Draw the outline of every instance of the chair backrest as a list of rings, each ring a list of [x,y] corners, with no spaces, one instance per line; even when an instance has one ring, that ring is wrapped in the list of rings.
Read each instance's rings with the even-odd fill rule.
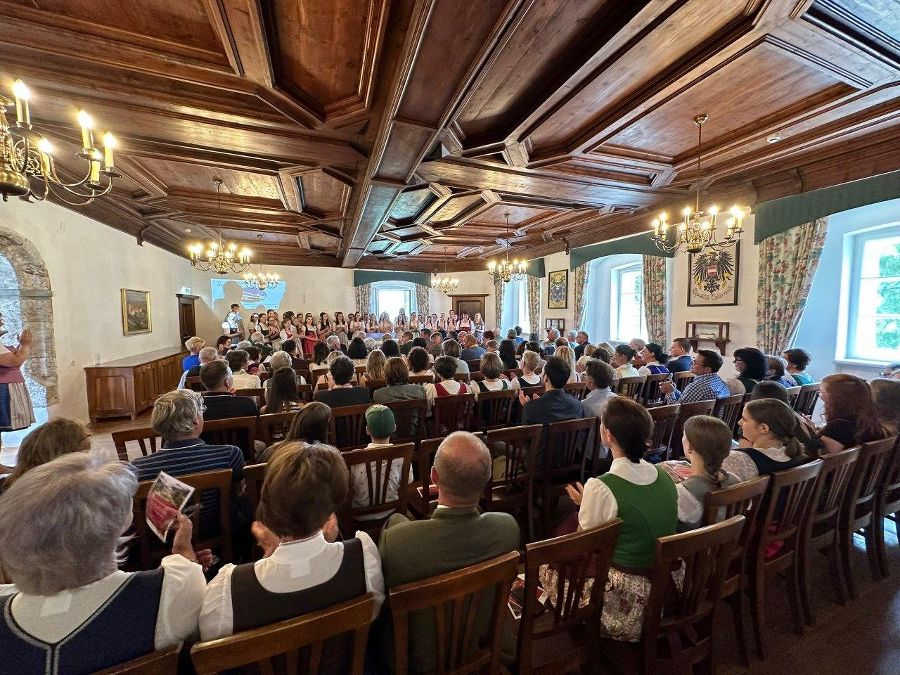
[[[648,411],[654,423],[653,433],[650,440],[648,449],[644,456],[650,456],[662,453],[665,459],[669,458],[673,432],[676,426],[681,406],[677,404],[668,405],[649,408]]]
[[[705,499],[702,525],[705,526],[726,520],[735,516],[745,516],[744,526],[734,550],[732,573],[739,574],[743,568],[743,557],[748,545],[755,537],[764,511],[765,495],[770,479],[769,475],[763,475],[736,485],[708,492]]]
[[[821,383],[814,383],[802,386],[793,406],[794,410],[800,414],[810,416],[812,415],[820,394]]]
[[[370,393],[370,398],[377,390],[387,386],[386,380],[367,380],[366,385],[369,389]]]
[[[788,404],[792,409],[796,409],[796,403],[801,391],[801,384],[796,386],[786,388],[786,392],[788,400]]]
[[[333,672],[333,666],[325,657],[325,642],[331,638],[345,634],[352,635],[352,645],[347,656],[351,663],[345,672],[351,675],[363,675],[369,628],[375,606],[374,596],[370,593],[361,597],[292,619],[242,632],[220,639],[195,644],[191,649],[191,659],[198,675],[209,675],[257,663],[259,672],[267,673],[282,672],[321,674]]]
[[[467,383],[471,381],[470,373],[457,373],[452,377],[457,381]]]
[[[651,374],[646,377],[646,381],[642,393],[642,401],[646,404],[655,403],[663,398],[660,388],[660,383],[669,379],[670,373],[662,373],[660,374]]]
[[[258,416],[246,416],[205,421],[201,437],[208,443],[214,445],[233,445],[241,448],[246,463],[255,463],[255,442]]]
[[[235,396],[240,396],[258,398],[257,403],[259,406],[259,399],[263,399],[265,394],[265,389],[261,387],[259,388],[254,388],[236,389],[234,393]]]
[[[593,416],[587,418],[553,422],[548,425],[546,450],[543,457],[543,478],[552,480],[554,477],[570,474],[574,471],[581,469],[589,444],[593,438],[599,422],[599,418]],[[596,472],[591,471],[591,476]]]
[[[640,398],[644,384],[646,383],[646,376],[637,376],[635,377],[625,377],[617,379],[614,384],[616,393],[621,396],[625,396],[636,400]]]
[[[677,421],[673,433],[671,443],[672,452],[673,456],[679,456],[683,455],[682,440],[684,422],[693,415],[711,415],[716,400],[708,400],[681,404]]]
[[[715,400],[712,415],[722,420],[734,433],[738,426],[744,405],[744,398],[745,394],[738,394],[728,397]]]
[[[386,406],[391,409],[395,417],[395,432],[391,437],[392,443],[413,442],[418,441],[425,437],[425,428],[428,406],[427,399],[422,398],[388,402]]]
[[[534,394],[541,396],[544,394],[545,390],[543,384],[538,385],[523,387],[520,389],[525,396],[530,400]]]
[[[470,430],[475,404],[475,395],[470,393],[445,396],[438,396],[433,401],[432,413],[433,431],[431,435],[435,437],[444,436],[456,431]]]
[[[571,382],[565,384],[563,388],[565,392],[573,396],[579,400],[584,400],[588,393],[585,383],[581,382]]]
[[[765,513],[759,522],[755,555],[758,563],[773,562],[793,556],[801,542],[801,535],[812,506],[812,500],[818,475],[823,465],[822,459],[811,462],[794,468],[776,472],[772,475],[766,501]],[[766,552],[772,550],[777,542],[783,542],[777,554],[766,556]]]
[[[559,666],[586,662],[590,653],[590,646],[601,631],[600,623],[603,606],[605,582],[622,521],[616,518],[603,526],[527,545],[525,555],[525,581],[522,616],[519,628],[518,658],[519,674],[532,673],[533,642],[564,633],[567,637],[566,648],[558,659]],[[545,565],[552,566],[557,572],[555,604],[546,606],[550,618],[536,622],[539,606],[537,602],[540,570]],[[586,584],[590,579],[592,583],[589,603],[582,607],[580,601]],[[542,662],[542,672],[548,672],[548,664]],[[568,666],[558,672],[568,672]]]
[[[406,675],[409,671],[409,652],[417,647],[409,641],[409,627],[411,620],[421,623],[423,616],[434,617],[435,632],[428,631],[435,643],[436,672],[445,673],[499,672],[501,620],[507,609],[507,600],[512,583],[517,574],[519,557],[518,551],[509,553],[456,571],[411,583],[390,590],[389,597],[394,630],[395,668],[396,675]],[[483,603],[490,603],[491,615],[486,634],[479,635],[475,629],[476,615]]]
[[[259,464],[245,465],[244,470],[245,494],[249,503],[252,508],[252,512],[255,513],[260,500],[262,486],[265,479],[267,468],[267,463],[257,463]]]
[[[314,396],[313,385],[309,383],[305,384],[298,384],[297,386],[298,394],[301,400],[305,402],[311,402]]]
[[[675,387],[681,391],[694,379],[695,375],[690,371],[680,371],[672,374],[672,379]]]
[[[856,519],[865,517],[876,511],[878,498],[882,490],[890,467],[893,462],[893,451],[897,441],[896,436],[885,439],[862,444],[847,494],[848,506],[846,513],[851,525]]]
[[[206,390],[206,387],[202,383],[199,376],[191,376],[186,378],[185,383],[185,387],[194,391],[199,391],[201,392]]]
[[[111,434],[119,461],[129,461],[128,454],[128,443],[132,441],[137,441],[136,445],[142,456],[147,456],[156,452],[162,445],[163,440],[157,432],[149,427],[114,432]]]
[[[480,371],[481,364],[480,359],[475,359],[471,360],[467,360],[466,362],[470,371],[473,372]]]
[[[495,491],[500,488],[505,499],[515,494],[523,499],[530,499],[530,491],[536,464],[535,458],[544,425],[536,424],[498,429],[487,432],[485,441],[488,447],[492,449],[494,460],[492,475],[485,488],[483,506],[486,511],[496,510],[492,508]],[[502,465],[502,471],[496,470]]]
[[[881,501],[881,512],[883,515],[900,512],[900,437],[895,437],[896,444],[891,463],[887,470],[884,482],[884,486]]]
[[[268,446],[285,439],[297,412],[291,411],[287,412],[260,415],[257,424],[257,438]]]
[[[333,408],[329,426],[329,443],[340,449],[351,449],[363,447],[368,443],[368,437],[365,432],[366,427],[365,412],[370,407],[369,403],[360,405],[348,406]]]
[[[437,449],[443,441],[444,437],[424,439],[419,443],[415,453],[415,472],[421,485],[421,494],[419,503],[416,509],[419,513],[427,517],[431,514],[430,502],[436,499],[436,494],[431,493],[432,484],[430,479],[430,475]],[[484,435],[480,432],[473,434],[484,441]],[[419,495],[413,495],[414,500]]]
[[[523,374],[523,370],[520,368],[513,368],[511,369],[504,369],[503,373],[506,377],[506,378],[511,380]]]
[[[518,393],[512,389],[484,392],[478,394],[476,405],[476,426],[483,431],[508,427],[510,423],[512,412]]]
[[[354,524],[360,517],[387,512],[385,518],[393,512],[406,513],[407,488],[409,481],[411,465],[415,448],[415,443],[402,444],[343,452],[342,456],[350,474],[351,497],[343,514]],[[352,506],[355,491],[360,482],[366,486],[366,505]],[[396,487],[396,492],[392,492],[392,487]],[[399,465],[399,475],[396,473]]]
[[[170,675],[177,671],[179,653],[181,648],[179,644],[129,661],[94,673],[94,675]]]
[[[430,383],[434,382],[434,375],[430,374],[419,374],[417,375],[410,375],[409,380],[410,384],[421,384]]]
[[[656,557],[651,577],[651,588],[644,614],[641,638],[643,649],[644,672],[668,672],[691,673],[693,665],[711,659],[711,653],[715,614],[720,599],[724,581],[732,560],[733,550],[744,527],[744,516],[735,516],[725,521],[680,534],[659,538],[656,545]],[[682,563],[684,567],[684,576],[680,591],[674,588],[671,571]]]
[[[811,534],[814,538],[828,529],[835,529],[838,525],[840,511],[846,500],[847,492],[851,483],[856,463],[860,454],[860,447],[856,446],[837,453],[830,453],[821,457],[823,465],[818,478],[813,498],[812,509],[810,515]]]
[[[217,550],[221,559],[226,562],[232,561],[231,529],[232,469],[223,469],[176,476],[178,480],[193,487],[194,491],[184,509],[195,507],[192,515],[193,527],[192,537],[195,548],[209,548]],[[136,548],[139,569],[146,570],[155,568],[161,558],[168,554],[168,550],[146,524],[146,504],[148,495],[154,481],[141,481],[133,498],[133,526],[135,534],[129,545]],[[215,490],[218,494],[218,534],[212,534],[201,530],[200,508],[205,493]]]

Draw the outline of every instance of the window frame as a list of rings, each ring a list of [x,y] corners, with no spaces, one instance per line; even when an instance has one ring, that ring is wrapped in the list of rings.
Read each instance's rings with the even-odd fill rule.
[[[499,327],[501,333],[501,337],[505,337],[506,332],[517,325],[523,328],[523,332],[530,333],[530,320],[528,308],[528,296],[527,294],[528,284],[527,278],[504,283],[503,294],[503,311],[501,317],[501,323],[504,323],[504,316],[511,316],[509,297],[511,289],[515,288],[520,290],[520,294],[516,299],[517,309],[515,319],[509,326],[503,325]]]
[[[627,342],[637,336],[644,336],[646,332],[646,321],[644,311],[644,305],[643,292],[639,296],[639,320],[636,334],[625,336],[618,335],[621,326],[622,284],[623,277],[626,273],[637,272],[639,276],[643,274],[643,261],[633,261],[614,266],[610,270],[610,300],[609,335],[611,340],[619,342]]]
[[[380,281],[372,283],[372,291],[374,295],[374,308],[376,316],[380,318],[382,311],[380,306],[379,295],[379,291],[401,291],[405,293],[407,302],[404,306],[408,318],[412,312],[417,312],[417,301],[415,285],[411,282],[401,281]],[[391,322],[395,319],[396,313],[388,312]]]

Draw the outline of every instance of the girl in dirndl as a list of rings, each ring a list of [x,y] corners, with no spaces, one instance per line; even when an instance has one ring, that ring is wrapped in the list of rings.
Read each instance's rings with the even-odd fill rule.
[[[26,428],[35,422],[33,407],[20,366],[29,358],[32,344],[32,333],[26,329],[19,335],[19,343],[17,347],[9,347],[0,343],[0,434],[5,431],[14,431]],[[0,314],[0,334],[6,333],[2,329],[4,321]]]

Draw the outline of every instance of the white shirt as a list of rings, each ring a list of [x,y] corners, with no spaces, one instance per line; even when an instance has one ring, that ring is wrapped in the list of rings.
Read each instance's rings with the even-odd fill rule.
[[[617,501],[611,490],[600,480],[596,478],[590,478],[585,485],[581,503],[578,514],[579,526],[584,530],[604,524],[616,518],[618,514],[618,508]],[[659,473],[655,466],[642,459],[639,463],[635,463],[625,457],[613,459],[609,473],[617,476],[634,484],[642,486],[651,484],[659,477]]]
[[[491,392],[496,391],[511,390],[519,388],[517,379],[510,381],[499,378],[492,380],[482,380],[482,383],[487,390]],[[469,391],[474,394],[477,400],[479,394],[482,393],[478,383],[472,381],[469,385]]]
[[[257,375],[252,375],[243,370],[233,374],[233,385],[234,389],[256,389],[262,387],[260,379]]]
[[[634,366],[630,364],[625,364],[616,368],[617,378],[637,377],[641,374]]]
[[[133,573],[117,571],[99,580],[77,589],[66,590],[49,596],[26,595],[22,592],[11,601],[11,614],[20,628],[35,639],[51,643],[59,642],[76,630],[99,609]],[[154,638],[155,651],[166,648],[196,635],[199,616],[205,589],[205,581],[201,566],[179,555],[168,555],[160,561],[164,571]],[[14,585],[0,585],[0,595],[20,593]]]
[[[759,472],[755,463],[747,453],[740,450],[732,450],[725,458],[722,463],[722,468],[728,472],[733,474],[742,482],[748,481],[759,476]],[[786,453],[786,447],[782,446],[777,448],[753,448],[757,451],[765,455],[772,460],[776,462],[789,462],[791,458]]]
[[[363,507],[371,505],[369,494],[367,473],[364,465],[360,464],[352,466],[350,477],[352,489],[352,504],[354,508]],[[388,478],[388,487],[386,493],[386,501],[396,500],[400,483],[403,460],[399,458],[392,461]],[[356,516],[357,520],[374,520],[388,515],[392,512],[389,510],[360,516]],[[369,443],[366,447],[367,449],[391,447],[392,444],[381,444]],[[412,466],[410,466],[409,481],[413,481]],[[376,473],[373,469],[373,480]],[[387,461],[383,459],[382,464]]]
[[[273,554],[254,563],[255,574],[259,583],[265,590],[275,593],[286,593],[295,592],[319,585],[331,579],[337,572],[343,559],[344,549],[342,542],[329,543],[319,530],[312,538],[276,547]],[[226,564],[207,587],[199,618],[201,639],[205,641],[233,634],[234,628],[231,589],[231,575],[236,565]],[[385,596],[380,556],[377,548],[367,533],[359,531],[356,536],[362,543],[367,592],[373,593],[376,605],[373,615],[377,616]]]
[[[449,394],[454,395],[462,393],[469,393],[467,384],[452,380],[444,380],[440,382],[443,387]],[[433,407],[434,400],[437,398],[436,383],[425,383],[424,386],[429,409]]]

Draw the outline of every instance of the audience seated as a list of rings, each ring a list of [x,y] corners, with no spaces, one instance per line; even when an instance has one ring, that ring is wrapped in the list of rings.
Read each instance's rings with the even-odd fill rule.
[[[586,414],[581,401],[564,391],[564,385],[568,383],[571,372],[569,365],[558,356],[551,356],[547,360],[542,373],[542,383],[545,389],[543,395],[534,394],[529,401],[524,392],[519,391],[519,401],[522,408],[522,425],[541,424],[546,425],[559,421],[584,418]],[[542,463],[543,453],[546,448],[546,432],[541,438],[538,450],[538,466]]]
[[[250,389],[261,388],[261,382],[259,376],[248,374],[248,369],[250,365],[250,356],[248,352],[242,349],[234,349],[226,354],[226,361],[232,373],[232,381],[234,389]]]
[[[258,347],[252,345],[244,350],[248,356],[249,362],[246,368],[246,372],[250,375],[257,376],[260,367],[261,351]]]
[[[516,376],[519,387],[526,387],[537,386],[541,384],[541,376],[535,372],[542,364],[542,360],[537,352],[527,349],[522,355],[521,362],[522,375]]]
[[[177,387],[179,389],[186,387],[186,381],[188,377],[199,377],[201,366],[216,361],[219,357],[215,347],[203,347],[198,354],[198,363],[194,365],[189,369],[184,371]]]
[[[440,331],[435,331],[430,334],[430,340],[428,350],[432,357],[436,358],[442,355],[442,346],[444,338]]]
[[[427,351],[422,346],[414,346],[409,352],[407,358],[410,374],[410,376],[426,376],[434,380],[434,374],[431,368],[431,358]]]
[[[368,408],[365,415],[366,425],[366,433],[371,440],[366,449],[388,447],[392,445],[391,436],[396,431],[396,421],[393,411],[384,405],[376,404]],[[354,508],[370,506],[369,483],[365,467],[361,465],[352,466],[350,477],[352,492],[352,504]],[[399,459],[394,459],[389,467],[383,467],[382,471],[389,471],[387,492],[384,501],[390,501],[396,499],[400,483],[403,460]],[[390,514],[390,511],[359,515],[355,517],[359,520],[377,520]]]
[[[610,389],[615,379],[615,370],[609,365],[597,359],[588,359],[582,380],[589,392],[581,402],[586,417],[592,416],[601,417],[607,403],[612,398],[617,395]]]
[[[825,452],[832,453],[850,447],[887,437],[885,431],[879,420],[870,386],[865,380],[853,375],[842,373],[827,375],[821,382],[820,397],[824,405],[825,426],[820,429],[819,436]]]
[[[738,375],[735,379],[743,384],[746,393],[752,393],[758,383],[766,379],[768,368],[768,360],[761,350],[751,347],[746,347],[735,350],[733,358],[733,366]]]
[[[469,374],[470,371],[467,363],[460,358],[460,345],[455,339],[448,339],[443,342],[441,347],[443,355],[454,359],[457,365],[456,374]]]
[[[281,368],[289,368],[293,369],[291,356],[283,351],[279,350],[271,354],[266,365],[269,372],[273,373]],[[297,384],[306,384],[305,378],[298,375],[296,378]],[[271,378],[264,382],[264,388],[271,386]]]
[[[285,367],[277,369],[267,382],[269,385],[266,390],[266,403],[260,410],[260,414],[275,414],[279,413],[297,411],[303,408],[304,404],[298,392],[296,381],[296,375],[293,369]]]
[[[795,412],[798,425],[797,430],[797,437],[803,445],[806,455],[813,458],[818,454],[821,447],[821,442],[818,437],[818,430],[811,420]],[[789,401],[786,388],[778,382],[762,380],[754,388],[749,400],[768,399],[775,399],[789,405]]]
[[[639,338],[634,338],[629,341],[628,345],[637,355],[646,347],[646,343],[643,339]]]
[[[95,454],[76,452],[30,470],[11,486],[0,503],[0,567],[13,585],[0,586],[0,640],[6,673],[91,673],[178,644],[195,634],[204,591],[204,575],[191,546],[191,520],[179,514],[171,555],[164,557],[158,570],[129,573],[118,570],[118,548],[132,518],[132,498],[138,482],[127,464],[106,462]]]
[[[881,377],[891,379],[900,379],[900,362],[894,362],[885,367],[885,368],[880,374]]]
[[[695,529],[702,524],[706,495],[711,491],[734,485],[739,482],[737,477],[722,468],[723,461],[728,455],[732,446],[732,430],[721,420],[715,417],[704,415],[695,415],[684,421],[682,444],[686,458],[691,468],[690,476],[676,485],[678,496],[678,530],[683,531]]]
[[[639,353],[640,358],[645,364],[638,369],[638,375],[664,374],[670,372],[665,364],[668,362],[668,356],[663,350],[661,346],[655,343],[647,343]]]
[[[501,361],[502,369],[507,370],[515,369],[519,367],[516,357],[516,344],[513,340],[507,339],[499,343],[497,355],[498,355]]]
[[[894,380],[883,378],[879,378],[869,382],[877,415],[882,425],[890,436],[900,435],[900,380]]]
[[[304,364],[303,355],[298,342],[292,339],[282,341],[281,350],[291,357],[291,362],[290,367],[296,369],[301,368]]]
[[[74,420],[59,417],[52,419],[37,427],[24,438],[18,449],[16,465],[9,476],[0,482],[0,494],[8,489],[27,472],[58,457],[77,452],[86,452],[91,450],[91,434],[82,424]]]
[[[310,445],[327,442],[332,410],[328,405],[315,401],[308,404],[295,414],[292,420],[284,439],[256,453],[257,462],[267,462],[281,448],[296,441],[300,441]]]
[[[805,450],[798,435],[798,424],[796,414],[786,403],[773,399],[758,399],[749,401],[745,406],[739,423],[741,431],[740,447],[729,454],[723,462],[723,468],[734,475],[741,481],[747,481],[759,475],[768,475],[803,464],[807,461]]]
[[[373,349],[368,356],[366,366],[366,370],[360,378],[360,385],[364,385],[371,381],[379,382],[383,382],[385,378],[384,368],[387,361],[385,353],[379,349]]]
[[[430,477],[438,492],[438,506],[429,520],[410,521],[401,514],[392,514],[381,534],[380,547],[385,584],[389,589],[400,585],[457,570],[518,549],[520,534],[516,520],[509,514],[497,512],[479,513],[478,505],[491,474],[491,456],[486,446],[475,436],[467,432],[455,432],[447,437],[438,447]],[[410,621],[410,672],[435,672],[435,631],[431,620]],[[480,611],[475,630],[481,635],[486,629],[489,617]],[[382,645],[390,651],[390,642],[382,641]]]
[[[254,416],[258,415],[258,408],[253,398],[245,396],[234,396],[233,391],[233,385],[230,372],[225,362],[219,360],[203,365],[200,374],[201,381],[206,390],[202,394],[205,410],[203,415],[205,420],[213,420],[237,417]]]
[[[787,363],[782,357],[771,355],[767,355],[767,369],[766,380],[778,382],[786,387],[790,387],[797,386],[796,381],[787,374]]]
[[[388,338],[382,340],[381,350],[386,358],[399,357],[401,353],[399,347],[399,346],[395,340]]]
[[[575,333],[573,350],[575,354],[576,359],[578,359],[585,355],[585,349],[589,344],[589,334],[585,331],[582,330]],[[590,354],[586,355],[590,357]]]
[[[811,355],[804,349],[795,348],[784,351],[782,355],[787,364],[787,372],[793,379],[797,385],[806,385],[814,383],[814,379],[805,371],[811,361]]]
[[[200,634],[204,641],[317,611],[371,592],[379,608],[384,598],[384,586],[378,550],[368,535],[360,531],[354,539],[340,542],[335,513],[348,497],[348,472],[340,453],[331,446],[296,442],[279,450],[269,462],[252,533],[265,554],[260,561],[240,565],[226,564],[207,587],[200,616]]]
[[[437,381],[434,383],[426,383],[424,387],[429,408],[433,407],[433,402],[436,397],[455,395],[469,392],[468,385],[454,379],[458,365],[455,359],[447,356],[440,356],[435,361],[434,370]]]
[[[685,338],[678,338],[673,340],[669,348],[670,359],[665,365],[669,372],[674,373],[691,371],[692,359],[690,355],[692,347],[690,341]]]
[[[493,391],[504,391],[518,388],[518,380],[514,378],[511,382],[503,376],[503,364],[500,358],[497,354],[487,353],[481,357],[480,364],[480,372],[484,375],[484,379],[471,382],[468,389],[475,395],[477,399],[479,393],[483,393]]]
[[[319,390],[315,392],[315,400],[333,408],[365,404],[371,402],[371,393],[368,387],[352,385],[355,374],[355,368],[352,361],[347,357],[342,356],[335,359],[330,366],[327,377],[329,389],[325,390]],[[379,351],[373,351],[369,360],[373,367],[381,369],[381,374],[383,379],[383,353]],[[372,357],[376,354],[380,355],[374,362]]]
[[[348,346],[347,351],[347,356],[353,361],[354,365],[366,365],[366,361],[368,356],[368,352],[363,338],[357,337],[353,337]]]
[[[612,359],[611,365],[614,366],[617,378],[636,377],[640,375],[639,371],[635,368],[632,362],[636,355],[635,349],[628,345],[618,345],[615,349]]]
[[[648,411],[626,396],[609,399],[601,419],[601,442],[612,451],[613,460],[609,472],[582,485],[567,486],[568,495],[579,508],[577,518],[579,531],[597,527],[619,517],[623,521],[614,552],[606,587],[602,616],[602,631],[610,638],[625,641],[637,641],[640,637],[644,610],[650,591],[649,572],[653,565],[657,538],[676,533],[678,511],[676,487],[666,471],[642,459],[654,426]],[[555,572],[548,568],[542,568],[542,580],[544,589],[555,588]],[[585,589],[582,602],[589,596],[589,589]]]
[[[194,336],[185,341],[184,346],[190,353],[182,359],[182,371],[189,371],[192,367],[200,365],[199,354],[200,351],[206,344],[205,340],[196,336]]]
[[[376,403],[384,404],[394,401],[426,398],[424,387],[420,384],[409,384],[409,370],[403,358],[396,356],[388,359],[384,369],[386,386],[376,389],[372,396],[372,400]]]
[[[484,347],[480,346],[477,340],[473,334],[467,334],[464,340],[465,347],[460,354],[460,358],[467,361],[480,359],[485,352]]]
[[[703,349],[698,351],[690,369],[696,377],[686,385],[683,392],[678,390],[671,381],[661,383],[660,390],[665,394],[666,402],[670,404],[675,402],[686,403],[698,401],[726,398],[732,395],[727,383],[719,376],[718,372],[723,364],[722,356],[716,351]]]

